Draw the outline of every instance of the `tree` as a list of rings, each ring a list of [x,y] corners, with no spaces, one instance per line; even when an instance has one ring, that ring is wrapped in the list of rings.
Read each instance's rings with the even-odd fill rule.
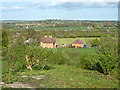
[[[4,56],[8,51],[8,46],[11,44],[9,44],[11,40],[12,39],[10,35],[10,31],[6,29],[2,29],[2,56]]]
[[[9,39],[9,34],[8,30],[4,29],[2,29],[2,47],[8,47]]]
[[[25,33],[24,32],[24,36],[26,37],[26,39],[32,38],[35,39],[36,37],[36,31],[34,29],[30,28],[28,29],[27,29]]]

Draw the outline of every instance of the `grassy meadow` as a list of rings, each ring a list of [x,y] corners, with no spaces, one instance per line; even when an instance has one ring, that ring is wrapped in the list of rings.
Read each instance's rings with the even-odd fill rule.
[[[60,45],[63,43],[67,44],[69,44],[67,45],[72,44],[72,42],[78,39],[81,39],[79,40],[83,41],[84,44],[90,45],[90,41],[94,39],[96,39],[96,38],[91,38],[93,37],[88,38],[84,38],[80,37],[82,38],[57,38],[57,44]],[[98,39],[100,38],[97,38],[97,40]]]

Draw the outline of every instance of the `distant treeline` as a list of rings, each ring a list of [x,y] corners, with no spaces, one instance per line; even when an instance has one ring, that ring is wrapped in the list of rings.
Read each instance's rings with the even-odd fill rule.
[[[73,30],[66,30],[68,31],[62,30],[46,30],[36,31],[33,29],[26,29],[28,30],[20,31],[16,31],[12,32],[14,31],[10,32],[14,35],[13,36],[18,34],[19,33],[23,33],[22,36],[27,36],[25,35],[29,33],[29,36],[35,38],[39,40],[41,36],[48,35],[48,36],[51,35],[58,38],[69,38],[84,37],[98,37],[105,36],[109,35],[113,37],[116,36],[117,38],[118,34],[118,31],[114,30],[114,31],[98,30],[100,31],[96,30],[92,31],[87,31]]]
[[[22,29],[28,27],[35,28],[38,27],[36,28],[43,27],[43,28],[50,27],[86,27],[91,26],[96,29],[107,27],[111,27],[112,29],[116,29],[118,25],[117,26],[117,22],[113,21],[84,21],[70,20],[47,20],[43,21],[29,21],[25,22],[27,21],[22,21],[10,22],[10,21],[5,23],[4,21],[2,24],[2,26],[8,28],[18,29]]]

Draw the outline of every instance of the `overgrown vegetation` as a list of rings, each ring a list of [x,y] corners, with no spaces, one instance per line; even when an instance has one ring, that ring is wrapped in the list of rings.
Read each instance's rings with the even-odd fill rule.
[[[118,72],[118,47],[117,36],[116,31],[107,32],[105,31],[97,31],[99,30],[93,31],[81,31],[77,30],[63,31],[57,30],[59,31],[52,30],[46,31],[48,30],[42,31],[36,31],[32,29],[28,29],[25,31],[15,31],[4,29],[3,28],[2,37],[2,56],[3,54],[2,60],[3,82],[7,83],[11,83],[17,80],[19,78],[16,78],[17,73],[22,73],[22,72],[27,70],[31,71],[38,70],[40,71],[45,70],[49,71],[49,70],[54,68],[54,66],[62,66],[66,65],[71,67],[84,69],[99,72],[105,75],[113,75],[117,78],[119,76],[115,76],[115,73]],[[56,48],[52,49],[48,48],[41,48],[40,45],[40,37],[44,35],[52,35],[57,37],[61,40],[69,38],[92,37],[99,37],[99,40],[98,38],[90,40],[89,43],[91,44],[92,48]],[[31,38],[32,38],[33,40],[31,44],[26,44],[25,41]],[[72,84],[68,84],[72,87],[72,86],[79,87],[79,85],[77,86]],[[66,81],[69,82],[69,80]]]
[[[98,50],[98,52],[97,52],[99,56],[98,63],[102,69],[105,75],[106,73],[106,75],[111,73],[110,72],[110,71],[115,70],[117,70],[118,66],[118,60],[119,62],[118,55],[118,43],[116,39],[111,39],[113,38],[109,36],[107,37],[103,37],[101,38],[100,47]]]
[[[81,49],[76,50],[75,48],[67,48],[49,49],[44,49],[34,44],[30,45],[24,44],[22,39],[21,37],[21,41],[18,39],[16,39],[15,43],[13,43],[11,47],[9,47],[7,52],[3,57],[3,61],[6,61],[8,64],[9,68],[9,72],[13,72],[15,73],[19,71],[21,71],[29,67],[30,70],[30,68],[39,70],[46,67],[46,68],[50,68],[50,65],[53,64],[58,64],[56,65],[64,64],[71,65],[85,69],[91,70],[97,70],[98,67],[101,68],[102,72],[107,73],[113,69],[114,69],[117,67],[118,63],[117,46],[116,46],[117,44],[114,40],[114,44],[111,44],[111,38],[106,37],[107,39],[108,40],[104,40],[102,37],[101,40],[101,45],[100,43],[101,48],[96,48],[96,50],[95,51],[99,53],[97,54],[94,52],[93,54],[90,50],[89,52],[87,51],[84,53],[85,48],[82,52]],[[19,36],[18,38],[20,38]],[[114,64],[113,62],[114,60]],[[97,65],[99,66],[96,66]]]

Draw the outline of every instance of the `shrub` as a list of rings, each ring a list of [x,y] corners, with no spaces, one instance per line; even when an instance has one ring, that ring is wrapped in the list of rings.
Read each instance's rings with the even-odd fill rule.
[[[91,43],[92,47],[97,46],[99,46],[99,41],[96,37],[96,39],[91,40],[90,45]]]
[[[104,73],[104,74],[108,75],[106,74],[110,74],[111,70],[115,69],[118,65],[118,49],[117,40],[116,40],[109,36],[105,37],[102,37],[100,42],[100,46],[101,46],[98,50],[97,52],[99,56],[99,58],[98,63],[100,68],[102,68],[102,70]]]
[[[87,51],[85,52],[79,51],[83,49],[78,49],[72,48],[70,49],[69,47],[68,49],[64,49],[65,63],[68,65],[72,65],[79,68],[87,69],[91,70],[92,69],[96,70],[96,67],[95,66],[97,62],[97,55],[92,53],[87,52]]]
[[[65,59],[64,56],[63,52],[61,48],[56,48],[58,49],[55,49],[51,55],[52,59],[54,63],[54,64],[61,65],[59,64],[64,64],[65,62],[66,57]]]

